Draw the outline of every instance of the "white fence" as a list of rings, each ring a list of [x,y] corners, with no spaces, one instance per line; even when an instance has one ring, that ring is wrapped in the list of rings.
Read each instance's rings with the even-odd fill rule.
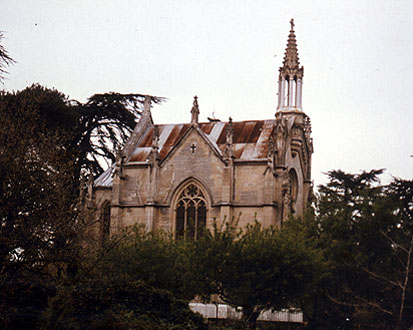
[[[237,309],[225,304],[212,304],[192,303],[189,304],[191,310],[199,313],[206,318],[234,319],[241,319],[242,313],[242,308]],[[258,320],[267,321],[290,322],[303,323],[303,316],[302,312],[298,311],[289,311],[287,310],[277,311],[265,310],[259,315]]]

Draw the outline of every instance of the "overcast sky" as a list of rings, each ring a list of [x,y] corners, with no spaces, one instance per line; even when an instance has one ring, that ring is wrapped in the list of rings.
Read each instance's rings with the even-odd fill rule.
[[[105,1],[2,0],[0,6],[0,30],[5,31],[4,46],[17,63],[11,67],[2,87],[6,90],[19,90],[34,83],[57,89],[73,99],[84,101],[93,94],[114,91],[124,93],[140,93],[167,97],[168,101],[152,109],[155,123],[189,122],[193,96],[198,95],[202,121],[213,115],[224,121],[231,115],[234,121],[253,119],[273,119],[276,111],[278,70],[282,63],[290,26],[289,21],[294,18],[300,61],[304,68],[303,109],[312,119],[315,151],[313,155],[313,177],[316,185],[327,182],[323,173],[336,168],[351,172],[381,168],[386,168],[385,183],[393,176],[413,179],[413,40],[413,1],[399,1],[306,1],[179,0]]]

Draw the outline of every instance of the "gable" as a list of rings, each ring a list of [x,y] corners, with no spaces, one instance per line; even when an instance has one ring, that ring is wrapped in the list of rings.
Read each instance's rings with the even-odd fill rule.
[[[235,159],[244,160],[244,161],[266,159],[268,151],[268,141],[275,128],[275,120],[259,120],[254,121],[249,121],[233,122],[233,146]],[[165,125],[158,125],[159,133],[159,143],[158,141],[160,161],[162,162],[169,154],[181,141],[191,128],[191,124],[167,124]],[[221,154],[224,152],[226,141],[226,133],[229,124],[226,122],[211,122],[207,123],[200,123],[199,126],[200,133],[206,138],[207,142]],[[152,144],[152,139],[154,128],[150,126],[143,134],[141,139],[132,152],[129,161],[136,162],[145,162],[150,153]]]
[[[223,161],[222,154],[218,146],[205,135],[202,130],[194,127],[190,127],[187,131],[175,144],[170,150],[166,156],[161,160],[160,164],[161,164],[172,158],[176,154],[181,154],[185,156],[191,162],[189,155],[191,158],[195,157],[202,157],[200,158],[209,157],[212,153],[218,161]]]

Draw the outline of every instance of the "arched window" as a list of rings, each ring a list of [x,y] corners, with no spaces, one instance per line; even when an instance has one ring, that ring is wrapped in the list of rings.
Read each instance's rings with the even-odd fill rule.
[[[104,243],[108,240],[110,233],[110,222],[111,206],[109,202],[105,202],[103,206],[102,221],[102,243]]]
[[[291,105],[289,103],[290,85],[290,82],[288,74],[285,78],[285,89],[283,97],[284,97],[283,104],[283,106],[287,106]]]
[[[298,195],[298,191],[299,187],[297,174],[295,170],[293,169],[292,168],[289,172],[289,177],[291,185],[291,197],[294,203],[295,202],[296,202]]]
[[[190,183],[183,189],[178,198],[176,205],[176,238],[182,237],[186,238],[197,239],[202,233],[206,225],[206,221],[207,205],[205,197],[200,188],[193,183]]]

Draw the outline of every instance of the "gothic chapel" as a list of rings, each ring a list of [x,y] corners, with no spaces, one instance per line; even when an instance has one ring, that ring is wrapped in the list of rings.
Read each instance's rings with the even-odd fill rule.
[[[145,226],[147,230],[160,229],[171,232],[176,237],[196,238],[204,227],[211,228],[214,220],[219,222],[239,218],[238,227],[258,220],[264,226],[279,225],[292,214],[299,215],[305,210],[311,191],[311,157],[313,150],[310,119],[302,110],[302,96],[303,68],[299,63],[293,19],[283,63],[279,70],[278,91],[278,104],[274,119],[263,120],[233,121],[230,117],[228,122],[214,121],[198,122],[199,110],[197,96],[193,101],[190,123],[155,125],[151,115],[151,97],[146,98],[143,112],[131,136],[119,154],[115,165],[102,174],[94,181],[92,199],[100,212],[99,232],[104,237],[117,232],[127,226],[135,224]]]

